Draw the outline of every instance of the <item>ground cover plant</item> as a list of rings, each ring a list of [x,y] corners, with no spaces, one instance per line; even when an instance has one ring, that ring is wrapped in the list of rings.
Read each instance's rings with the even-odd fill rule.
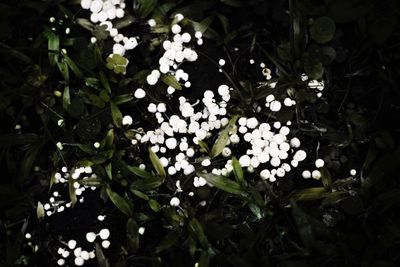
[[[398,81],[400,65],[398,17],[400,9],[399,1],[313,0],[266,1],[258,0],[123,0],[2,1],[0,11],[0,83],[0,154],[2,171],[0,186],[0,266],[322,266],[399,266],[400,223],[398,212],[400,200],[399,171],[400,165],[399,128],[400,114]]]

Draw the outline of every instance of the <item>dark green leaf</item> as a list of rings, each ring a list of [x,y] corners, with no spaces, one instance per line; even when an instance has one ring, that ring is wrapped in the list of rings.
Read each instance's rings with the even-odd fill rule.
[[[111,108],[111,112],[114,125],[118,127],[119,128],[121,128],[122,124],[122,114],[120,110],[116,104],[112,101],[110,101]]]
[[[159,158],[156,153],[154,153],[149,147],[148,152],[149,150],[149,156],[151,163],[152,161],[153,166],[157,172],[161,177],[166,177],[166,173],[164,168]]]
[[[243,189],[238,183],[227,178],[223,176],[218,176],[214,174],[210,173],[208,173],[198,172],[197,175],[203,177],[207,182],[211,184],[217,188],[230,193],[243,196],[247,194],[246,193]]]
[[[162,82],[169,86],[170,86],[177,90],[182,90],[182,86],[181,85],[175,77],[176,76],[174,76],[170,74],[162,74],[160,78]]]
[[[316,19],[311,26],[310,31],[311,37],[316,41],[319,43],[325,43],[331,41],[334,36],[336,30],[336,26],[334,22],[331,18],[325,16]]]
[[[108,187],[107,186],[106,191],[108,196],[115,206],[122,212],[128,216],[131,217],[133,213],[132,205],[128,202],[128,200],[120,196],[120,195],[113,191]]]

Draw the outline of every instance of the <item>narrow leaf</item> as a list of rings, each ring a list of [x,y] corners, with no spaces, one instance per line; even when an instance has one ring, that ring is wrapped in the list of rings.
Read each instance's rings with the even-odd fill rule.
[[[232,160],[233,171],[237,182],[241,185],[244,186],[246,182],[245,183],[243,171],[241,166],[237,158],[235,157],[233,157]]]
[[[227,178],[223,176],[218,176],[211,173],[208,173],[198,172],[197,175],[203,177],[206,181],[219,189],[220,189],[227,192],[238,195],[246,195],[245,191],[242,188],[238,183]]]
[[[108,195],[110,199],[119,210],[128,216],[131,217],[133,212],[131,205],[126,199],[120,196],[120,195],[113,191],[108,187],[106,189],[107,195]]]
[[[154,153],[149,147],[149,157],[157,173],[162,177],[166,177],[166,173],[164,168],[159,158],[156,153]]]
[[[110,101],[112,117],[114,125],[118,127],[119,128],[121,128],[122,124],[122,114],[120,110],[116,104],[112,101]]]
[[[175,77],[176,76],[174,76],[170,74],[162,74],[160,78],[162,82],[169,86],[170,86],[177,90],[182,90],[182,86],[181,85]]]

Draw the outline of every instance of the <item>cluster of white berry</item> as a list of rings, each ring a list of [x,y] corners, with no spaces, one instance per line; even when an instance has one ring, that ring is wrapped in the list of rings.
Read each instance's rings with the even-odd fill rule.
[[[182,28],[179,24],[184,18],[182,14],[176,14],[175,19],[176,23],[171,26],[171,32],[174,34],[171,40],[165,40],[162,45],[162,46],[165,51],[159,60],[159,68],[154,70],[148,75],[146,80],[149,85],[155,85],[160,78],[161,74],[173,74],[178,82],[182,81],[185,87],[190,87],[189,75],[178,67],[185,61],[192,62],[196,61],[198,57],[198,54],[188,46],[193,39],[189,32],[182,32]],[[198,45],[202,45],[201,32],[196,32],[195,37]],[[175,89],[170,85],[167,90],[168,94],[174,93]]]

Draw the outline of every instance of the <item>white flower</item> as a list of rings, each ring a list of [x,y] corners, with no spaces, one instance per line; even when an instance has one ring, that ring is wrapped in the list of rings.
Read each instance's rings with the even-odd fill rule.
[[[270,176],[271,175],[269,170],[267,169],[265,169],[260,172],[260,177],[263,179],[268,179]]]
[[[204,159],[201,163],[201,165],[206,167],[210,165],[211,165],[211,163],[210,159]]]
[[[271,102],[270,106],[270,110],[274,112],[276,112],[280,110],[281,108],[281,103],[279,101],[275,100]]]
[[[183,33],[181,37],[182,41],[182,42],[187,43],[189,43],[191,40],[191,35],[188,33]]]
[[[258,120],[256,118],[253,117],[248,119],[247,120],[246,126],[251,129],[252,129],[256,128],[258,124]]]
[[[86,251],[82,251],[81,254],[81,258],[83,258],[85,260],[89,260],[90,257],[88,252]]]
[[[358,173],[357,172],[355,169],[351,169],[350,171],[350,175],[353,176],[354,176]]]
[[[103,2],[100,0],[93,0],[95,1],[91,2],[90,10],[92,13],[96,13],[100,12],[101,8],[102,10]]]
[[[181,32],[181,28],[178,24],[174,24],[171,28],[172,33],[177,34]]]
[[[307,156],[306,152],[302,150],[299,150],[294,154],[293,159],[299,161],[303,161],[306,157]]]
[[[285,98],[284,101],[284,105],[288,107],[292,106],[292,100],[289,98]]]
[[[116,8],[116,17],[119,18],[125,17],[124,16],[124,10],[122,8],[118,8],[117,10]]]
[[[86,235],[86,240],[91,243],[95,241],[94,240],[96,239],[96,234],[93,232],[88,232]]]
[[[190,164],[188,165],[184,168],[184,175],[188,175],[194,172],[195,170],[194,166]]]
[[[177,140],[174,138],[168,138],[167,140],[166,138],[165,144],[167,148],[171,149],[175,149],[175,148],[177,145]]]
[[[250,166],[251,160],[249,156],[248,155],[244,155],[239,158],[239,162],[241,166],[242,167],[246,167]]]
[[[170,205],[174,207],[179,206],[180,202],[179,198],[175,197],[173,197],[172,199],[171,197],[170,204]]]
[[[230,148],[229,147],[225,147],[222,151],[222,155],[225,157],[230,157],[232,153]]]
[[[139,227],[138,232],[140,235],[143,235],[145,231],[145,227]]]
[[[295,137],[291,139],[290,142],[291,147],[297,148],[300,147],[300,143],[301,144],[299,139]]]
[[[146,79],[147,83],[150,85],[155,85],[158,81],[158,79],[156,75],[151,74],[147,76]]]
[[[200,31],[196,31],[195,33],[195,37],[198,39],[202,38],[202,33]]]
[[[316,169],[317,168],[322,168],[324,165],[324,160],[322,159],[317,159],[315,162]]]
[[[225,61],[224,59],[220,59],[218,63],[219,63],[220,66],[224,66],[226,62]]]
[[[272,157],[270,161],[270,164],[275,167],[278,167],[281,163],[281,161],[279,157]]]
[[[150,103],[148,106],[148,111],[152,113],[158,112],[157,111],[157,107],[154,103]]]
[[[312,178],[317,179],[315,180],[319,180],[321,178],[321,174],[319,170],[314,170],[312,173]]]
[[[110,241],[106,240],[104,240],[104,242],[103,240],[101,244],[103,248],[107,249],[110,245]]]
[[[84,263],[84,259],[81,257],[76,257],[74,261],[75,265],[78,266],[82,266]]]
[[[131,116],[127,115],[123,117],[122,122],[123,125],[128,125],[128,126],[132,124],[133,122],[133,120]]]
[[[108,229],[104,228],[105,229],[100,230],[99,234],[100,238],[104,240],[105,240],[106,238],[107,240],[110,235],[110,231]]]
[[[125,52],[125,47],[122,45],[117,43],[113,45],[113,54],[117,54],[123,56],[124,56]]]
[[[157,106],[157,111],[161,113],[166,112],[166,104],[164,103],[159,103]]]
[[[271,94],[266,97],[266,102],[269,103],[275,100],[275,96]]]
[[[63,259],[58,259],[57,262],[57,264],[61,266],[65,264],[65,260]]]
[[[174,166],[170,166],[167,171],[168,171],[168,174],[172,176],[172,175],[176,174],[177,171]]]
[[[311,174],[310,171],[306,170],[302,172],[302,176],[304,179],[308,179],[311,178]]]
[[[134,94],[134,97],[138,99],[141,99],[145,97],[146,96],[146,92],[141,88],[140,88],[136,89],[136,90]]]
[[[175,17],[179,23],[181,21],[184,19],[184,16],[181,14],[179,13],[175,15]]]
[[[156,25],[156,21],[154,19],[150,19],[149,21],[148,19],[148,25],[151,27],[155,27]]]

